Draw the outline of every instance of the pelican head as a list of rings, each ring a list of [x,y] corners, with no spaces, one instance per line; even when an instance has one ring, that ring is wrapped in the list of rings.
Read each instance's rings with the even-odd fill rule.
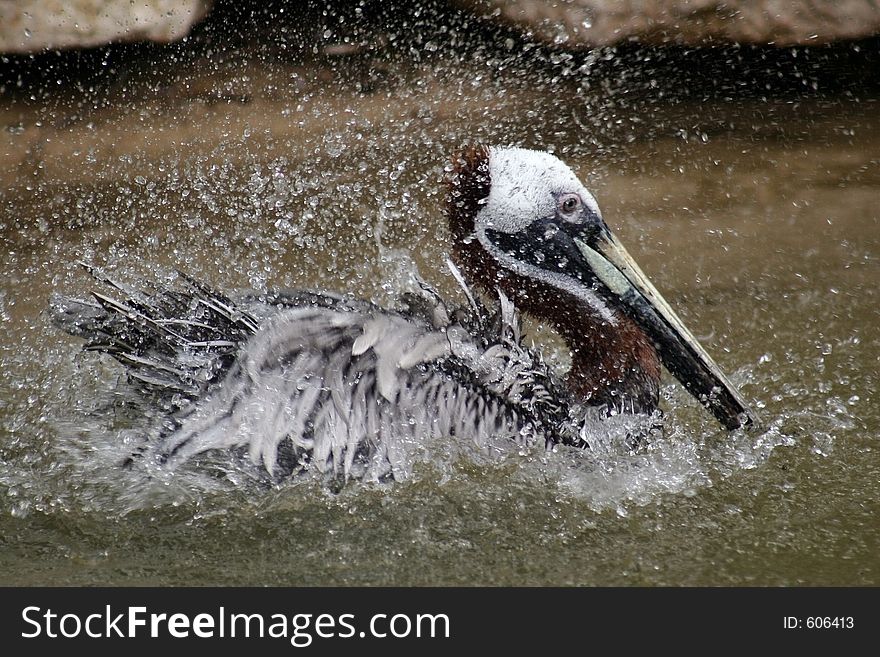
[[[607,226],[595,199],[567,165],[549,153],[516,148],[469,146],[455,155],[448,181],[447,207],[453,242],[453,259],[471,281],[489,293],[499,288],[525,312],[550,322],[566,340],[573,357],[568,383],[573,393],[589,404],[630,412],[652,412],[658,404],[661,364],[729,430],[758,422],[755,413],[647,278]]]

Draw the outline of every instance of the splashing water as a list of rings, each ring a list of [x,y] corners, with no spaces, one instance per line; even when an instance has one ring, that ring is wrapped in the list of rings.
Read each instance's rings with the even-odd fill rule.
[[[812,96],[809,70],[798,69],[809,93],[790,102],[740,96],[752,83],[710,91],[657,76],[657,60],[632,68],[612,49],[566,58],[503,35],[500,50],[454,23],[446,34],[459,45],[430,50],[392,47],[345,82],[326,61],[275,61],[215,52],[162,78],[154,61],[112,83],[71,83],[69,104],[37,99],[27,113],[13,101],[5,144],[22,156],[7,168],[0,200],[3,247],[0,358],[0,568],[6,583],[527,584],[879,584],[877,436],[877,279],[880,260],[876,214],[878,117],[871,95]],[[667,433],[637,451],[615,441],[593,441],[592,450],[524,451],[487,464],[454,443],[429,444],[411,480],[393,485],[351,485],[336,493],[313,480],[272,484],[234,455],[212,454],[167,478],[119,468],[144,419],[116,393],[125,383],[115,362],[88,352],[50,326],[44,310],[51,291],[86,296],[90,284],[75,261],[98,262],[124,280],[158,280],[177,267],[223,290],[303,287],[348,292],[386,305],[411,286],[414,269],[448,296],[456,289],[441,265],[448,247],[437,184],[451,148],[472,139],[552,150],[569,162],[595,192],[606,219],[667,298],[767,422],[763,433],[723,433],[677,385],[663,388]],[[564,368],[567,356],[545,326],[527,326],[547,358]]]

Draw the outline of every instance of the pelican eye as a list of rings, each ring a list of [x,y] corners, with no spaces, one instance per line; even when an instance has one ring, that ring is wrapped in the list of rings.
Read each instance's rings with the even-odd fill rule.
[[[580,207],[581,202],[579,197],[574,194],[567,194],[560,199],[559,206],[560,211],[565,214],[571,214],[577,211]]]

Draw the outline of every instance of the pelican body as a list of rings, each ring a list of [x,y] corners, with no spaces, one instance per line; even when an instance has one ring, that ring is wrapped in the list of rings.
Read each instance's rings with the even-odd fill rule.
[[[94,269],[92,273],[115,289],[115,294],[95,293],[93,302],[54,296],[50,303],[55,321],[68,332],[86,339],[86,348],[108,353],[126,367],[135,394],[157,409],[161,421],[143,429],[143,442],[126,463],[144,463],[170,471],[211,450],[239,450],[275,479],[313,470],[338,479],[406,479],[426,440],[460,440],[485,453],[501,453],[525,445],[588,444],[582,429],[586,421],[624,415],[651,416],[658,406],[662,365],[729,430],[758,423],[753,411],[655,289],[605,224],[595,199],[566,164],[548,153],[515,148],[470,146],[455,155],[448,173],[446,211],[452,242],[450,267],[468,302],[457,309],[424,284],[395,311],[349,297],[296,290],[233,299],[181,274],[178,286],[143,292],[115,285]],[[538,352],[523,346],[518,312],[544,319],[557,329],[571,351],[572,365],[565,381],[560,381]],[[490,311],[473,289],[496,302]]]

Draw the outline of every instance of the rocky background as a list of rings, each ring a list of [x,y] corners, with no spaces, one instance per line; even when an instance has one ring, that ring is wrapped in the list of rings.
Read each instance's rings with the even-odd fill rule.
[[[93,47],[121,41],[144,41],[171,42],[186,36],[193,24],[204,18],[211,6],[211,0],[142,0],[138,2],[127,0],[0,0],[0,52],[13,53],[34,53],[46,50]]]
[[[533,40],[572,50],[580,50],[631,42],[647,45],[669,44],[693,46],[739,43],[754,45],[786,46],[819,44],[866,38],[880,33],[880,3],[869,0],[449,0],[445,1],[486,21],[506,25]],[[221,0],[75,0],[0,0],[0,53],[38,53],[42,51],[91,47],[123,41],[171,42],[185,37],[193,26],[209,15],[213,5],[225,4]],[[316,3],[288,0],[288,12]],[[369,6],[377,3],[336,2],[325,5]]]
[[[734,43],[783,46],[817,44],[868,37],[880,32],[880,4],[867,0],[506,0],[453,0],[456,4],[513,26],[543,41],[571,48],[589,48],[634,41],[647,45],[670,44],[695,46]]]

